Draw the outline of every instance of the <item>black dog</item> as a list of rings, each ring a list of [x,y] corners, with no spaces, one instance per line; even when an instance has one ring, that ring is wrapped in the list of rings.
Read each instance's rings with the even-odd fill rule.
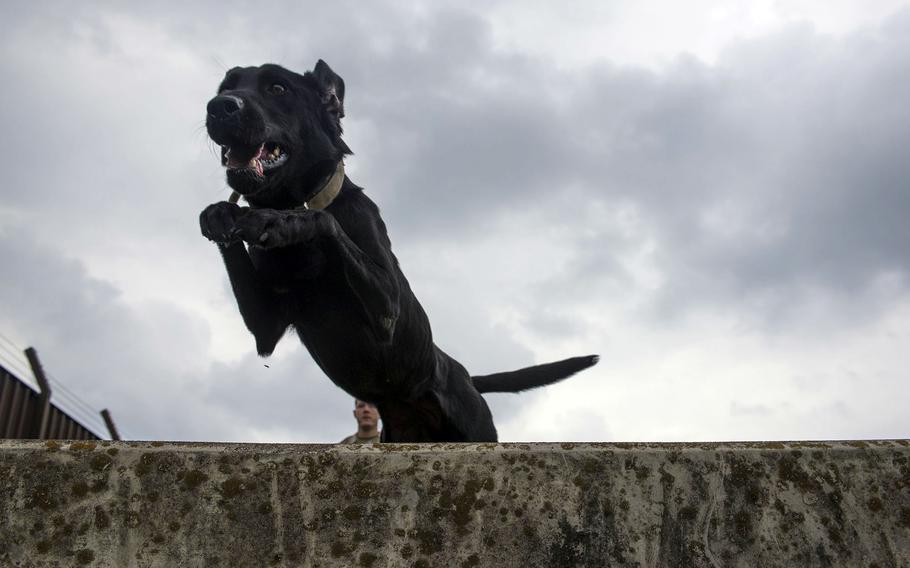
[[[502,374],[471,378],[464,367],[433,344],[430,323],[400,269],[377,206],[343,174],[343,157],[351,152],[341,138],[345,83],[320,59],[313,71],[300,75],[275,65],[230,69],[207,107],[206,128],[212,140],[220,145],[228,183],[235,191],[231,201],[208,206],[200,216],[202,234],[219,245],[242,317],[255,338],[258,354],[268,355],[291,326],[320,367],[333,382],[354,397],[376,403],[383,420],[383,442],[496,441],[497,435],[483,392],[515,392],[558,381],[597,362],[597,356],[579,357]],[[250,205],[242,208],[234,202],[241,195]]]

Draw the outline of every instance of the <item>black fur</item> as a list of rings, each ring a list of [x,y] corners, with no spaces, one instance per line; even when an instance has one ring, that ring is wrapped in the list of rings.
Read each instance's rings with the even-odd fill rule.
[[[269,355],[289,327],[294,329],[319,366],[333,382],[354,397],[376,403],[383,420],[383,440],[391,442],[468,441],[497,441],[491,414],[480,392],[513,392],[552,383],[596,363],[596,356],[580,357],[501,374],[471,378],[465,368],[433,343],[429,321],[400,269],[377,206],[346,176],[337,198],[323,210],[301,210],[349,151],[341,138],[345,83],[320,59],[313,71],[300,75],[275,65],[230,69],[208,106],[207,129],[211,139],[221,146],[229,185],[247,200],[249,208],[223,201],[207,207],[200,216],[202,235],[218,243],[242,317],[255,338],[258,354]],[[286,157],[281,165],[262,171],[241,165],[277,146]]]

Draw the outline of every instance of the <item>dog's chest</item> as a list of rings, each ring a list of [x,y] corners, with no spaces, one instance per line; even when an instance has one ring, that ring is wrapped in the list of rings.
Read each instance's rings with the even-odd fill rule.
[[[256,247],[250,247],[251,259],[259,277],[263,282],[279,290],[288,289],[301,282],[318,278],[325,273],[327,262],[326,254],[318,247],[314,245],[296,245],[279,249],[267,250]]]

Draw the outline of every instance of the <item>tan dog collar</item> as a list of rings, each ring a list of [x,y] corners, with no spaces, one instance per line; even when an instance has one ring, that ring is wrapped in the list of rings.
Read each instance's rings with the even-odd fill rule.
[[[304,209],[322,210],[332,203],[339,193],[343,183],[345,175],[343,161],[339,160],[334,173],[326,177],[322,183],[321,187],[309,201],[297,208]],[[233,191],[228,201],[232,203],[237,203],[241,196],[238,192]]]

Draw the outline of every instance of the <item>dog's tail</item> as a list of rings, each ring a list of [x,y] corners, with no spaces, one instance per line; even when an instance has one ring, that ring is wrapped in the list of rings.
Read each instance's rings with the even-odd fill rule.
[[[481,393],[499,392],[514,393],[550,384],[564,379],[597,363],[599,359],[599,355],[590,355],[588,356],[576,357],[555,362],[533,366],[513,371],[472,377],[473,386]]]

